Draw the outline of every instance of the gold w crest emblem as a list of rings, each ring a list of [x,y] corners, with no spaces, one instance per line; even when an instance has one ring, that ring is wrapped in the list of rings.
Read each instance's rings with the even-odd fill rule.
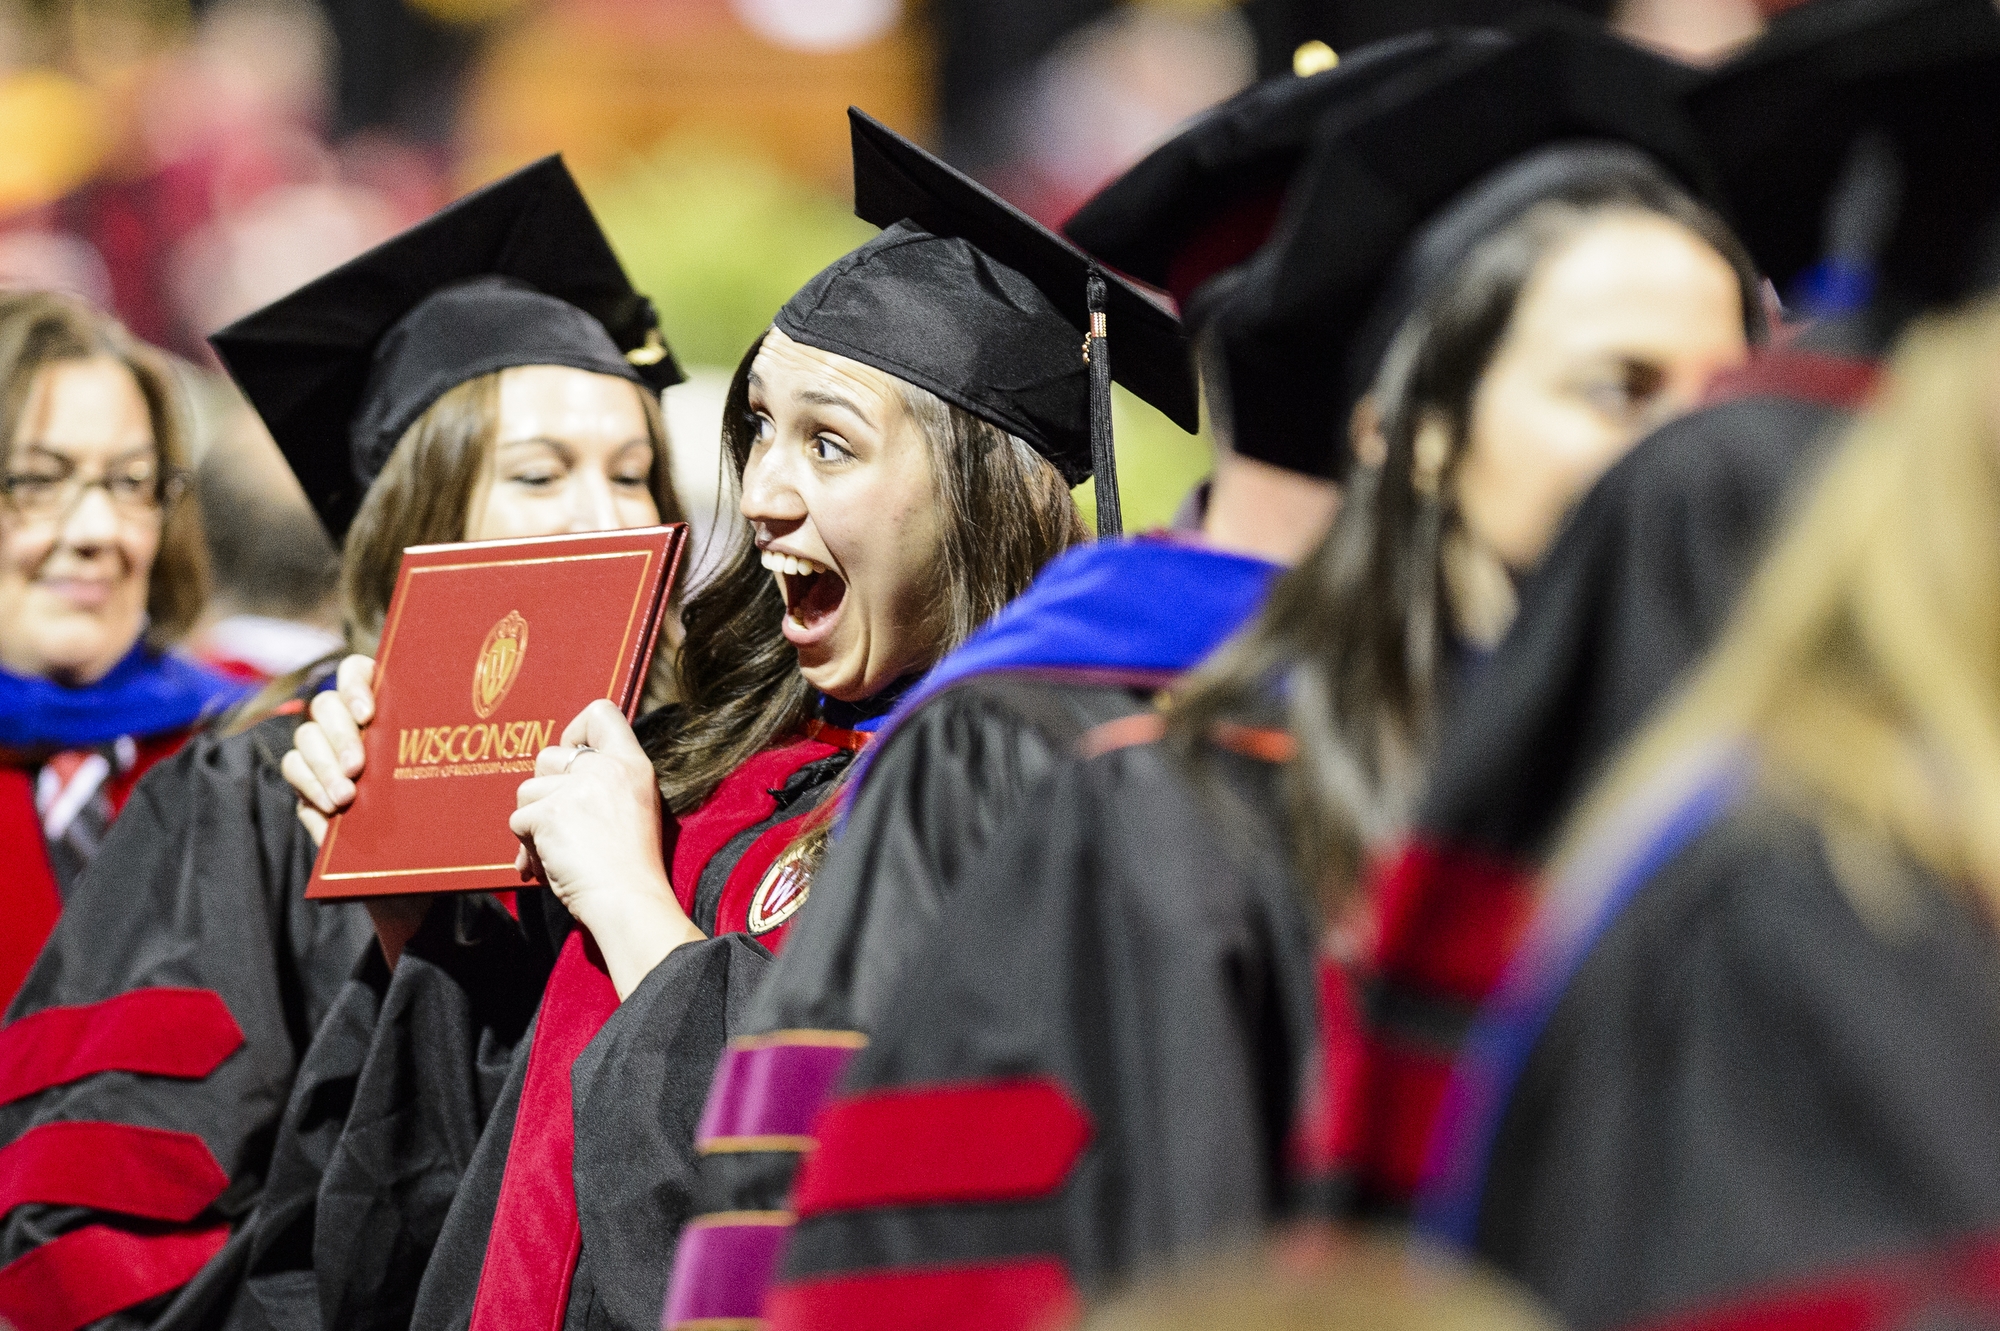
[[[528,623],[518,611],[511,611],[488,632],[481,648],[474,673],[472,699],[475,712],[482,720],[490,715],[507,694],[521,669],[528,643]]]

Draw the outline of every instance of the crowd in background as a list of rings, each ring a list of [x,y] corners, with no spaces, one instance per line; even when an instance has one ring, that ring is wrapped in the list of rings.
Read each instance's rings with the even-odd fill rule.
[[[1539,1327],[1549,1315],[1510,1286],[1323,1222],[1404,1223],[1477,1254],[1579,1326],[1887,1327],[1958,1294],[1990,1308],[1985,1107],[2000,734],[1984,691],[1996,667],[1993,236],[2000,170],[1930,112],[1992,107],[2000,21],[1981,0],[1806,0],[1648,0],[1572,4],[1525,20],[1508,0],[1034,0],[75,0],[0,8],[0,410],[14,425],[2,504],[0,686],[0,834],[18,928],[0,935],[0,1115],[10,1126],[0,1307],[41,1326],[579,1325],[808,1328],[902,1325]],[[406,545],[679,522],[694,527],[692,566],[636,723],[596,703],[541,754],[510,827],[546,891],[307,907],[291,889],[359,779],[387,593]],[[1822,152],[1802,111],[1835,103],[1849,80],[1870,124]],[[1156,1266],[1261,1231],[1265,1245],[1083,1307]]]
[[[566,154],[639,286],[676,313],[677,341],[697,374],[668,401],[701,438],[713,434],[721,373],[784,295],[861,235],[848,210],[839,110],[855,103],[940,143],[943,155],[1053,225],[1183,121],[1261,75],[1289,69],[1297,46],[1317,39],[1335,49],[1444,22],[1490,22],[1523,7],[1515,0],[1453,0],[1414,5],[1327,0],[1139,0],[788,2],[784,0],[227,0],[10,0],[0,22],[0,283],[72,291],[114,312],[136,335],[181,357],[204,380],[194,448],[208,486],[239,522],[215,524],[257,543],[254,557],[219,551],[225,617],[238,570],[265,580],[242,593],[261,613],[324,626],[325,583],[302,565],[332,559],[262,465],[274,462],[220,380],[204,335],[433,212],[446,199],[550,150]],[[1123,497],[1137,527],[1167,521],[1207,465],[1207,451],[1120,392]],[[1583,4],[1663,49],[1706,59],[1755,33],[1771,0],[1631,0],[1617,9]],[[678,477],[698,522],[713,501],[712,458],[685,457]]]

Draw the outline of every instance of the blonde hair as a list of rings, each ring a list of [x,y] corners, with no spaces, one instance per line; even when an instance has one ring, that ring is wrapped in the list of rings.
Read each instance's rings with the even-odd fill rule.
[[[1213,1258],[1190,1269],[1145,1281],[1102,1306],[1083,1323],[1082,1331],[1556,1331],[1557,1324],[1522,1291],[1500,1277],[1460,1263],[1444,1253],[1385,1238],[1310,1230],[1288,1236],[1264,1250]]]
[[[1559,860],[1568,860],[1604,817],[1693,750],[1740,738],[1755,746],[1763,786],[1801,799],[1828,825],[1881,839],[1948,881],[1966,884],[2000,907],[2000,390],[2000,302],[1988,302],[1958,315],[1927,320],[1905,335],[1874,405],[1855,426],[1752,581],[1722,641],[1671,710],[1636,742],[1576,818]]]

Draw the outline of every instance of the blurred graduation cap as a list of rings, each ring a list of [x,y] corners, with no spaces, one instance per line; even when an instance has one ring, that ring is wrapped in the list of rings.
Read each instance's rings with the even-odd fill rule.
[[[1099,536],[1116,535],[1121,528],[1111,438],[1109,386],[1113,377],[1190,432],[1199,421],[1185,336],[1177,320],[1139,290],[978,184],[855,108],[850,110],[856,215],[886,230],[818,274],[776,315],[775,325],[797,341],[856,360],[906,380],[1023,439],[1056,466],[1072,486],[1095,474]],[[1117,368],[1112,367],[1109,338],[1117,337]]]
[[[1063,229],[1073,242],[1111,267],[1171,294],[1185,314],[1192,296],[1208,279],[1248,258],[1270,235],[1287,187],[1305,157],[1315,128],[1327,115],[1362,105],[1385,82],[1450,49],[1502,45],[1500,33],[1481,30],[1448,29],[1395,37],[1340,56],[1320,47],[1320,59],[1336,62],[1320,70],[1265,79],[1212,108],[1097,193],[1074,214]]]
[[[446,391],[478,375],[513,366],[552,364],[623,377],[654,392],[682,381],[680,369],[660,336],[652,303],[634,290],[561,158],[551,155],[449,205],[430,218],[213,335],[210,342],[270,430],[331,537],[341,541],[365,493],[405,430]]]
[[[1508,40],[1496,31],[1455,29],[1396,37],[1336,58],[1330,50],[1300,54],[1335,60],[1331,67],[1260,82],[1206,113],[1089,200],[1065,227],[1072,240],[1110,265],[1171,293],[1192,326],[1198,326],[1225,304],[1242,277],[1233,271],[1269,239],[1288,188],[1307,157],[1314,133],[1332,117],[1365,113],[1373,95],[1399,77],[1455,51],[1498,49]],[[1335,461],[1319,432],[1238,430],[1232,410],[1229,446],[1239,454],[1310,475],[1330,475]],[[1231,400],[1256,389],[1246,384]]]
[[[1422,63],[1369,97],[1365,114],[1340,116],[1318,128],[1307,165],[1289,195],[1271,240],[1193,320],[1212,322],[1232,393],[1231,414],[1238,438],[1290,442],[1300,469],[1321,458],[1336,478],[1349,468],[1348,420],[1405,320],[1491,235],[1541,201],[1668,180],[1720,209],[1720,195],[1701,143],[1679,100],[1695,76],[1683,67],[1624,43],[1583,20],[1551,14],[1510,30],[1503,43],[1466,45]]]
[[[1991,0],[1815,0],[1780,16],[1758,41],[1703,81],[1687,98],[1691,115],[1707,139],[1743,238],[1767,274],[1787,293],[1821,260],[1868,269],[1881,278],[1898,302],[1920,306],[1949,302],[1995,279],[1990,250],[2000,209],[2000,17]]]

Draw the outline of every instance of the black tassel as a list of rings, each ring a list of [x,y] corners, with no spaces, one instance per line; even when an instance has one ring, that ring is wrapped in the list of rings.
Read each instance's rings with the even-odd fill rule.
[[[1122,534],[1122,518],[1115,461],[1111,405],[1111,368],[1105,307],[1107,287],[1103,274],[1093,270],[1088,277],[1087,304],[1091,324],[1083,347],[1090,380],[1090,432],[1099,539],[1115,538]]]

